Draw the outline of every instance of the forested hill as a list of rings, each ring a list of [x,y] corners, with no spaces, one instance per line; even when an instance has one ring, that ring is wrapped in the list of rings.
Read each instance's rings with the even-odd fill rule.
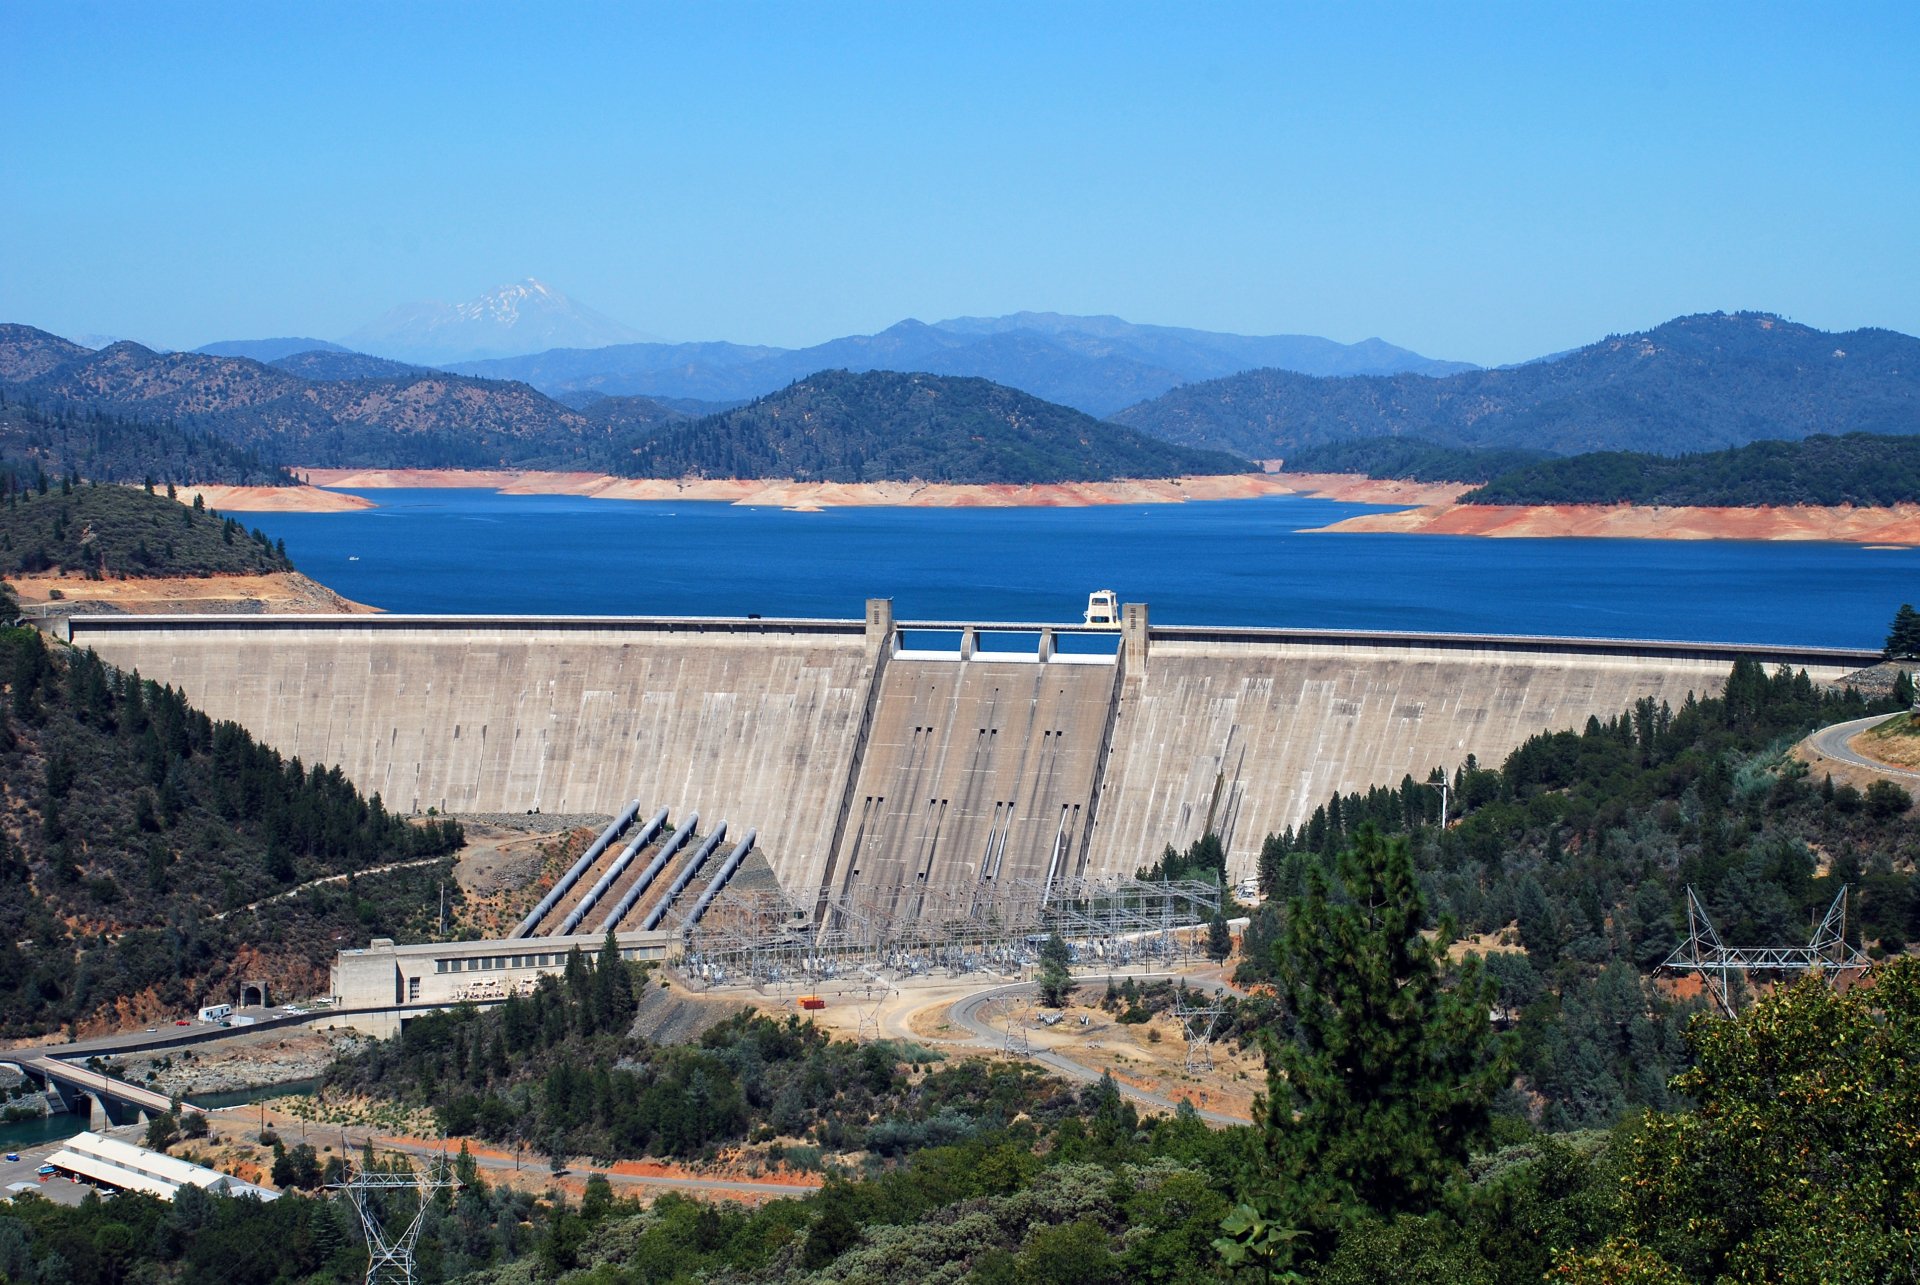
[[[1765,441],[1730,450],[1674,457],[1625,452],[1604,452],[1529,463],[1501,474],[1462,497],[1463,503],[1515,505],[1615,504],[1734,507],[1813,505],[1882,506],[1920,502],[1920,437],[1892,437],[1860,433],[1837,437],[1819,435],[1796,442]]]
[[[215,921],[214,913],[240,909],[316,878],[452,854],[464,839],[454,823],[411,824],[363,797],[334,769],[286,760],[233,723],[211,721],[171,689],[112,670],[91,654],[57,651],[32,629],[0,629],[0,788],[9,802],[0,825],[0,1036],[32,1036],[115,1009],[123,1022],[191,1012],[198,1004],[229,997],[239,972],[255,968],[295,986],[322,984],[339,941],[421,932],[446,862],[322,888]]]
[[[283,470],[267,463],[256,449],[234,444],[210,432],[184,429],[170,421],[145,420],[94,409],[51,409],[10,397],[0,386],[0,474],[30,484],[42,475],[58,477],[74,474],[96,481],[137,482],[147,479],[184,484],[218,482],[252,485],[289,485],[293,479]]]
[[[890,480],[993,484],[1042,483],[1241,472],[1249,465],[1229,454],[1174,446],[983,379],[886,372],[825,371],[737,409],[670,430],[637,445],[616,471],[646,476],[779,477],[810,481],[859,482]]]
[[[1563,454],[1600,450],[1706,451],[1767,439],[1862,431],[1894,434],[1920,432],[1920,339],[1885,330],[1827,333],[1759,312],[1682,317],[1644,333],[1615,336],[1560,357],[1505,369],[1468,371],[1437,378],[1414,375],[1318,378],[1268,368],[1186,386],[1113,415],[1113,420],[1180,444],[1228,450],[1253,458],[1284,456],[1304,446],[1355,437],[1418,436],[1449,445],[1519,447]]]
[[[982,483],[1062,482],[1243,471],[1243,460],[1171,445],[982,379],[887,372],[819,374],[750,404],[699,421],[659,400],[640,396],[604,397],[577,409],[525,386],[325,352],[293,354],[266,364],[241,356],[156,352],[126,341],[95,351],[23,325],[0,325],[0,397],[35,407],[34,414],[88,427],[90,447],[75,449],[78,430],[65,430],[64,454],[42,443],[22,458],[98,475],[184,481],[251,481],[284,465],[440,468],[548,468],[602,470],[620,475],[786,477],[814,480],[922,480]],[[154,425],[157,467],[138,472],[137,430]]]
[[[250,532],[236,520],[133,487],[42,479],[42,485],[0,488],[0,575],[34,574],[54,570],[93,577],[154,577],[277,573],[294,569],[281,544],[273,544],[258,528]]]
[[[1444,446],[1422,438],[1400,437],[1347,439],[1310,446],[1286,454],[1282,465],[1287,472],[1360,474],[1374,478],[1428,482],[1485,483],[1512,470],[1552,457],[1543,452],[1517,448],[1481,448]]]
[[[0,394],[57,412],[94,413],[175,425],[189,433],[209,435],[277,465],[400,467],[604,467],[610,430],[522,384],[484,380],[400,366],[367,366],[321,357],[271,366],[248,358],[197,353],[160,353],[126,341],[93,351],[25,325],[0,325]],[[220,476],[203,480],[240,481],[238,476]]]

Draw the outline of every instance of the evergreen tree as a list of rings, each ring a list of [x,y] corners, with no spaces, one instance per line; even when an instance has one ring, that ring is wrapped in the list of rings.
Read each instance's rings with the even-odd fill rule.
[[[1257,864],[1258,886],[1263,896],[1273,896],[1281,881],[1287,856],[1291,843],[1280,835],[1269,833],[1263,841]]]
[[[1884,655],[1890,659],[1905,659],[1920,656],[1920,612],[1911,604],[1902,604],[1894,616],[1885,644]]]
[[[1225,886],[1226,851],[1218,834],[1208,831],[1191,844],[1186,855],[1186,864],[1189,870],[1204,871],[1217,882]]]
[[[1226,922],[1223,916],[1216,912],[1211,921],[1205,951],[1208,958],[1216,963],[1223,963],[1232,952],[1232,939]]]
[[[634,1015],[636,1004],[631,972],[628,965],[621,955],[613,930],[608,928],[595,965],[592,986],[592,1020],[599,1031],[624,1034]]]
[[[1270,1073],[1263,1108],[1267,1187],[1257,1204],[1301,1231],[1316,1249],[1326,1249],[1342,1225],[1371,1211],[1389,1217],[1430,1207],[1489,1126],[1491,1104],[1507,1073],[1487,1015],[1493,994],[1473,959],[1451,978],[1444,968],[1448,932],[1430,940],[1422,934],[1424,907],[1405,839],[1386,840],[1368,823],[1340,855],[1336,872],[1345,896],[1337,900],[1318,871],[1310,872],[1308,893],[1290,906],[1286,934],[1275,959],[1279,988],[1295,1020],[1293,1039],[1262,1034]]]
[[[1041,970],[1037,981],[1041,1003],[1049,1007],[1060,1008],[1066,1006],[1072,987],[1072,980],[1068,970],[1071,954],[1063,938],[1057,932],[1050,935],[1041,950]]]

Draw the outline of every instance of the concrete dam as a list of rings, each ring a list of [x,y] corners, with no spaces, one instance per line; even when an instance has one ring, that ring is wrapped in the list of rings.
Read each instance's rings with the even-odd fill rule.
[[[896,910],[910,910],[918,886],[1128,873],[1211,829],[1224,839],[1234,877],[1250,876],[1264,835],[1303,822],[1329,795],[1457,767],[1469,753],[1493,764],[1530,735],[1616,715],[1644,696],[1679,706],[1690,693],[1715,694],[1739,656],[1832,680],[1878,659],[1875,653],[1788,647],[1151,625],[1145,605],[1125,606],[1121,627],[895,621],[889,600],[870,600],[864,620],[354,616],[78,616],[68,626],[72,643],[183,691],[197,706],[305,763],[337,764],[360,788],[402,811],[616,813],[635,799],[757,829],[759,850],[796,903],[856,886]]]

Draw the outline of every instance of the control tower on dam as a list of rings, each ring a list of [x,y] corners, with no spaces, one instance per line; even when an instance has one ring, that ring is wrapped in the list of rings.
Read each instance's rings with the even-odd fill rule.
[[[184,691],[195,704],[304,763],[336,764],[362,789],[401,811],[615,813],[638,797],[647,810],[699,808],[758,831],[758,847],[796,903],[859,887],[865,900],[906,908],[920,885],[1127,873],[1211,830],[1223,836],[1234,876],[1250,875],[1264,834],[1303,822],[1329,795],[1457,767],[1469,753],[1493,764],[1530,735],[1616,715],[1644,696],[1674,704],[1719,690],[1733,661],[1744,656],[1830,681],[1878,659],[1875,653],[1788,647],[1151,625],[1145,605],[1128,604],[1119,627],[895,621],[889,600],[874,599],[863,620],[353,616],[76,616],[68,626],[73,643]]]

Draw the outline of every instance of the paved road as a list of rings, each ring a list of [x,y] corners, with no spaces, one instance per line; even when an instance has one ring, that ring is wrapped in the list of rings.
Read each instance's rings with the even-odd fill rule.
[[[949,1011],[954,1020],[973,1035],[971,1041],[949,1041],[996,1049],[1005,1047],[1005,1031],[989,1025],[977,1011],[992,1000],[1036,989],[1034,983],[1015,983],[980,992],[955,1003]],[[1101,1079],[1101,1072],[1075,1061],[1054,1049],[1031,1045],[1028,1059],[1075,1080],[1092,1083]],[[1115,1081],[1123,1096],[1158,1109],[1172,1111],[1179,1107],[1177,1100]],[[1197,1112],[1202,1118],[1221,1125],[1246,1125],[1248,1119],[1200,1108]],[[1218,980],[1187,978],[1188,984],[1195,989],[1216,993],[1228,989]],[[1170,977],[1174,974],[1140,974],[1135,979]]]
[[[166,1112],[173,1107],[168,1096],[130,1082],[113,1078],[81,1065],[42,1055],[38,1056],[20,1056],[10,1059],[27,1071],[43,1076],[61,1079],[70,1084],[128,1102],[152,1113]]]
[[[625,1185],[715,1194],[781,1198],[806,1196],[819,1188],[823,1181],[809,1178],[788,1182],[758,1181],[746,1179],[715,1179],[626,1173],[590,1165],[570,1167],[565,1176],[580,1180],[597,1173],[616,1186]],[[438,1144],[422,1143],[349,1129],[342,1131],[321,1126],[309,1126],[307,1141],[315,1146],[344,1137],[346,1147],[357,1153],[371,1136],[376,1150],[395,1151],[422,1157],[457,1156],[460,1147],[456,1140],[444,1149]],[[477,1168],[492,1172],[551,1172],[546,1157],[529,1154],[520,1160],[485,1152],[469,1152]],[[292,1130],[284,1125],[278,1127],[283,1139],[291,1137]]]
[[[1852,749],[1848,743],[1856,736],[1898,715],[1878,715],[1830,726],[1815,732],[1809,739],[1809,743],[1821,755],[1849,765],[1866,769],[1882,775],[1920,781],[1920,772],[1891,766],[1862,755]]]
[[[66,1043],[40,1044],[21,1044],[10,1049],[0,1048],[0,1061],[18,1061],[21,1057],[45,1056],[82,1062],[91,1055],[107,1057],[125,1053],[159,1050],[245,1036],[288,1026],[322,1021],[333,1015],[329,1008],[295,1015],[268,1007],[235,1008],[234,1015],[254,1018],[252,1023],[226,1027],[187,1018],[185,1026],[166,1019],[146,1031],[122,1031]]]

